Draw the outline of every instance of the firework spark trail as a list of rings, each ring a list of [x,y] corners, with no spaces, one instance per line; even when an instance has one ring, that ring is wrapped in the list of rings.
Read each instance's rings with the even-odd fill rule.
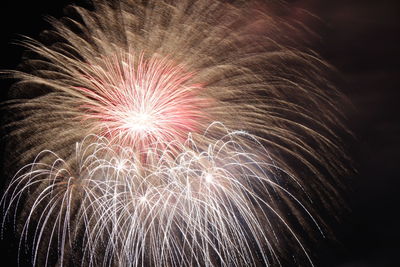
[[[105,138],[91,136],[76,146],[75,162],[66,162],[50,151],[42,151],[55,159],[51,165],[35,162],[23,168],[15,177],[9,187],[2,202],[6,213],[12,213],[12,206],[20,204],[20,198],[30,191],[36,192],[33,203],[23,209],[28,213],[22,232],[26,243],[28,235],[33,235],[33,260],[35,265],[39,248],[48,248],[56,239],[60,253],[60,264],[63,265],[65,251],[80,234],[84,233],[84,258],[89,266],[106,266],[118,262],[119,266],[139,266],[146,264],[161,266],[169,265],[178,266],[204,265],[239,266],[246,264],[255,265],[260,260],[254,252],[258,251],[262,260],[267,263],[278,259],[279,250],[276,246],[277,233],[273,229],[282,224],[299,247],[303,246],[275,204],[277,191],[291,198],[292,202],[311,216],[299,200],[283,187],[284,181],[274,175],[281,171],[261,146],[258,153],[248,153],[236,139],[245,135],[258,146],[259,142],[250,135],[240,131],[228,133],[223,137],[210,143],[207,151],[199,151],[193,140],[189,138],[184,144],[180,144],[180,154],[176,157],[174,151],[167,149],[161,151],[146,151],[147,156],[153,153],[162,157],[156,162],[143,164],[138,155],[134,157],[131,149],[110,144]],[[105,254],[95,253],[102,247],[106,247]],[[32,218],[34,213],[40,213],[39,218]],[[266,202],[266,195],[275,200]],[[177,144],[171,144],[166,145],[175,149]],[[50,232],[50,237],[43,236]],[[76,206],[70,204],[78,202]]]
[[[4,129],[7,134],[8,150],[18,156],[12,159],[10,170],[22,168],[11,182],[2,202],[8,215],[14,206],[24,205],[22,209],[15,209],[15,220],[24,223],[19,232],[23,235],[22,243],[32,243],[33,261],[43,266],[54,253],[54,244],[58,249],[58,265],[75,264],[79,254],[74,248],[84,245],[84,264],[105,266],[119,264],[128,266],[146,263],[157,265],[208,265],[279,264],[284,260],[286,247],[298,251],[312,264],[307,251],[294,229],[302,228],[311,233],[325,225],[315,209],[320,206],[330,209],[341,205],[336,178],[347,173],[343,163],[346,159],[337,132],[345,130],[337,104],[340,96],[328,79],[330,67],[313,52],[302,46],[296,38],[307,31],[300,23],[287,21],[271,12],[275,7],[285,11],[284,5],[271,1],[272,8],[256,5],[257,1],[234,1],[230,4],[217,0],[142,1],[136,0],[107,1],[95,0],[91,11],[76,6],[70,7],[71,17],[60,21],[52,19],[53,29],[44,35],[51,43],[46,45],[28,38],[22,44],[33,53],[25,62],[30,70],[8,72],[12,77],[19,80],[12,91],[14,98],[5,105],[10,115]]]
[[[207,106],[211,99],[203,99],[198,97],[201,86],[196,84],[186,85],[185,82],[190,79],[193,74],[184,72],[184,67],[176,66],[165,59],[150,59],[146,63],[141,55],[135,70],[135,61],[133,52],[128,51],[127,55],[103,60],[106,68],[102,68],[97,65],[91,66],[87,82],[93,90],[77,87],[78,92],[82,91],[91,101],[84,107],[83,116],[101,121],[100,130],[104,136],[109,136],[118,139],[117,143],[141,150],[145,150],[147,146],[153,143],[161,144],[176,140],[184,141],[188,132],[195,132],[206,116],[201,108]]]
[[[220,121],[229,129],[242,129],[262,137],[277,150],[284,150],[305,164],[309,156],[334,170],[340,162],[327,156],[338,150],[335,133],[331,130],[331,125],[341,125],[332,96],[337,95],[336,91],[324,77],[327,66],[314,55],[305,53],[298,49],[285,47],[285,43],[294,42],[286,37],[294,30],[279,19],[246,6],[227,5],[219,1],[184,1],[173,3],[152,0],[145,6],[135,1],[121,1],[120,6],[112,8],[101,1],[97,2],[95,11],[88,11],[78,7],[73,7],[79,17],[64,23],[52,20],[55,30],[48,32],[49,38],[58,38],[63,41],[49,47],[29,39],[23,44],[37,54],[37,58],[27,62],[34,69],[33,73],[13,72],[14,77],[22,80],[15,85],[24,88],[38,86],[50,92],[38,98],[9,106],[18,110],[19,120],[10,126],[14,131],[10,134],[29,139],[18,146],[29,162],[41,151],[50,148],[66,158],[74,143],[78,142],[90,133],[103,134],[109,132],[133,142],[139,136],[148,134],[144,126],[153,124],[145,122],[150,115],[136,112],[141,109],[150,110],[154,107],[161,110],[165,107],[163,97],[167,95],[173,112],[166,111],[156,116],[164,116],[161,129],[166,137],[173,135],[184,137],[191,131],[200,135],[214,119]],[[142,81],[129,81],[128,77],[140,77],[168,84],[168,88],[152,93],[151,97],[162,101],[148,103],[137,99],[127,107],[120,106],[144,90],[153,89],[154,83],[149,84],[149,88],[141,88]],[[170,78],[176,81],[170,85],[163,75],[167,67],[175,73],[182,68],[182,72]],[[265,25],[265,32],[259,33],[254,28],[254,24]],[[140,71],[141,67],[152,63],[155,69]],[[224,134],[223,128],[214,130],[216,138]],[[128,114],[133,114],[134,120],[127,121]],[[177,98],[170,99],[173,92],[178,92]],[[126,131],[135,121],[140,123]],[[58,140],[63,140],[63,145],[59,144]]]

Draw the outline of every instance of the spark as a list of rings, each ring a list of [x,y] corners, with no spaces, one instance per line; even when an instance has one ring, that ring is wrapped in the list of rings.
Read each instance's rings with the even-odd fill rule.
[[[206,181],[206,182],[211,183],[213,180],[213,175],[209,173],[207,173],[207,175],[206,173],[204,177]]]
[[[290,198],[293,205],[299,206],[307,216],[314,220],[304,205],[284,185],[297,180],[288,174],[287,181],[275,176],[282,172],[255,137],[238,130],[210,142],[207,151],[198,151],[194,140],[189,137],[181,146],[179,155],[172,157],[168,148],[176,147],[176,143],[167,145],[158,161],[151,164],[141,165],[140,156],[128,158],[123,155],[133,155],[130,148],[121,148],[103,137],[89,136],[81,143],[76,145],[75,162],[67,162],[50,151],[44,151],[40,154],[50,154],[54,159],[52,164],[44,164],[38,161],[23,167],[10,184],[1,202],[5,212],[11,216],[14,205],[19,206],[22,197],[32,191],[37,193],[30,196],[31,204],[22,208],[27,211],[20,245],[20,251],[29,236],[33,236],[33,264],[44,264],[38,261],[40,248],[46,247],[48,252],[55,241],[58,246],[60,265],[65,264],[68,249],[75,250],[74,244],[82,235],[83,264],[90,266],[109,266],[116,262],[120,266],[167,266],[213,265],[230,266],[256,265],[260,260],[265,264],[278,261],[279,239],[278,228],[283,227],[290,233],[290,237],[309,259],[308,253],[277,205],[278,196]],[[258,152],[246,153],[242,142],[236,142],[244,136],[258,145]],[[44,266],[51,261],[47,252]],[[53,233],[48,237],[43,234],[48,232]],[[76,163],[80,165],[76,168],[71,167]],[[106,247],[102,254],[97,253]],[[73,173],[75,168],[80,173]]]

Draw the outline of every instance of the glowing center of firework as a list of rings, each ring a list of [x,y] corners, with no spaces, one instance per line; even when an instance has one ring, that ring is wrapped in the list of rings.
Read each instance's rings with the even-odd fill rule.
[[[131,132],[136,133],[146,133],[154,131],[155,127],[154,123],[154,119],[150,114],[146,113],[140,113],[136,114],[134,113],[129,116],[128,117],[125,123],[124,128],[129,129]]]
[[[120,144],[129,146],[141,150],[145,150],[153,144],[162,141],[166,143],[177,140],[185,140],[189,132],[196,132],[202,128],[203,122],[209,119],[203,109],[213,101],[200,95],[204,87],[200,84],[190,82],[195,73],[186,71],[184,66],[172,61],[167,58],[151,57],[145,59],[143,55],[136,59],[132,50],[127,52],[103,58],[104,66],[94,64],[89,66],[90,75],[85,76],[89,86],[76,88],[88,97],[88,102],[83,105],[85,117],[93,119],[94,127],[104,136],[109,136]]]

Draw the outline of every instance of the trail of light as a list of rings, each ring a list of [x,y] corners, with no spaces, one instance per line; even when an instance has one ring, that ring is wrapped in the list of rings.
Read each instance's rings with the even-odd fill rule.
[[[288,197],[311,217],[306,208],[292,193],[285,189],[284,184],[295,183],[295,177],[287,176],[288,181],[276,176],[282,172],[264,148],[258,145],[258,150],[251,153],[246,152],[243,146],[243,137],[257,145],[257,139],[239,130],[238,132],[228,132],[225,136],[210,143],[206,151],[198,150],[195,141],[189,137],[178,149],[183,152],[177,155],[168,150],[170,144],[175,152],[178,142],[172,142],[160,152],[150,148],[144,153],[157,155],[156,160],[143,163],[140,154],[132,153],[132,149],[113,144],[103,137],[89,136],[82,142],[76,145],[76,157],[73,162],[64,161],[49,150],[42,153],[54,156],[53,164],[47,165],[38,161],[23,168],[14,178],[1,202],[6,214],[10,214],[14,206],[18,207],[21,199],[31,192],[32,204],[26,207],[25,223],[23,228],[20,249],[29,241],[28,235],[33,235],[33,262],[37,265],[40,248],[47,247],[46,266],[50,255],[51,244],[58,243],[59,263],[63,265],[69,251],[76,246],[77,239],[82,241],[84,263],[90,266],[107,266],[117,263],[121,266],[140,266],[148,264],[155,266],[167,266],[213,265],[230,266],[257,265],[260,261],[267,265],[273,262],[279,262],[279,230],[282,226],[308,258],[307,252],[280,210],[277,201],[284,196]]]
[[[204,112],[203,108],[210,105],[212,99],[202,97],[202,85],[190,83],[190,79],[194,74],[186,71],[184,67],[173,62],[166,57],[160,58],[154,56],[149,59],[145,59],[143,54],[135,59],[136,52],[132,51],[118,53],[116,55],[100,60],[104,66],[92,65],[83,74],[88,88],[76,87],[77,91],[86,95],[85,100],[86,104],[82,105],[84,118],[97,120],[100,122],[93,131],[100,131],[101,135],[107,136],[122,145],[133,147],[143,152],[152,144],[156,143],[160,145],[176,140],[184,141],[189,132],[198,131],[207,116]]]

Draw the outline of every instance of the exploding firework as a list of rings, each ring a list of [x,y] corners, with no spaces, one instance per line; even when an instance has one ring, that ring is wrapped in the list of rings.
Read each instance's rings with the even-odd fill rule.
[[[339,204],[336,179],[346,171],[342,163],[345,158],[336,129],[344,130],[337,104],[340,96],[327,78],[329,67],[314,53],[297,44],[294,37],[305,30],[301,24],[289,23],[255,1],[229,3],[217,0],[143,1],[123,0],[111,3],[95,0],[93,11],[71,6],[71,17],[62,21],[50,20],[55,28],[44,35],[50,45],[29,39],[23,43],[33,54],[25,63],[31,70],[8,72],[18,80],[13,91],[16,98],[7,103],[11,122],[5,125],[9,149],[15,154],[11,169],[23,167],[11,181],[2,201],[6,214],[11,214],[14,206],[14,219],[20,222],[21,244],[30,242],[34,264],[49,265],[54,256],[60,265],[74,264],[80,254],[75,248],[83,245],[84,264],[95,266],[183,265],[232,266],[282,263],[287,246],[313,264],[295,229],[321,229],[323,222],[315,212],[315,208],[322,205],[329,209]],[[286,9],[283,5],[271,2],[274,8]]]
[[[181,153],[177,155],[167,147],[176,148],[177,144],[163,144],[168,148],[161,151],[148,150],[145,155],[159,154],[158,161],[142,164],[140,155],[135,155],[131,149],[110,144],[106,139],[93,136],[76,145],[76,153],[72,161],[66,162],[51,151],[42,151],[54,159],[51,165],[36,161],[24,167],[15,177],[7,190],[2,202],[6,213],[12,213],[12,206],[21,204],[21,198],[30,191],[34,201],[22,208],[27,220],[23,223],[21,242],[27,242],[29,235],[33,237],[33,264],[37,263],[39,247],[47,250],[45,261],[40,263],[47,265],[51,244],[57,244],[59,252],[59,265],[68,263],[67,253],[83,248],[82,257],[89,266],[108,266],[116,263],[120,266],[188,266],[209,265],[231,266],[256,265],[261,259],[263,263],[279,262],[278,238],[282,235],[276,229],[284,228],[294,243],[298,245],[308,258],[307,252],[277,206],[278,196],[284,196],[305,213],[310,219],[314,220],[302,203],[285,188],[278,174],[284,172],[274,161],[252,135],[240,132],[229,132],[220,139],[211,141],[206,151],[199,151],[194,141],[190,138],[184,143],[178,143]],[[259,152],[248,153],[242,145],[243,135],[253,142]],[[294,177],[287,174],[294,183],[298,184],[298,190],[303,190]],[[78,247],[75,243],[79,236],[84,237]]]

